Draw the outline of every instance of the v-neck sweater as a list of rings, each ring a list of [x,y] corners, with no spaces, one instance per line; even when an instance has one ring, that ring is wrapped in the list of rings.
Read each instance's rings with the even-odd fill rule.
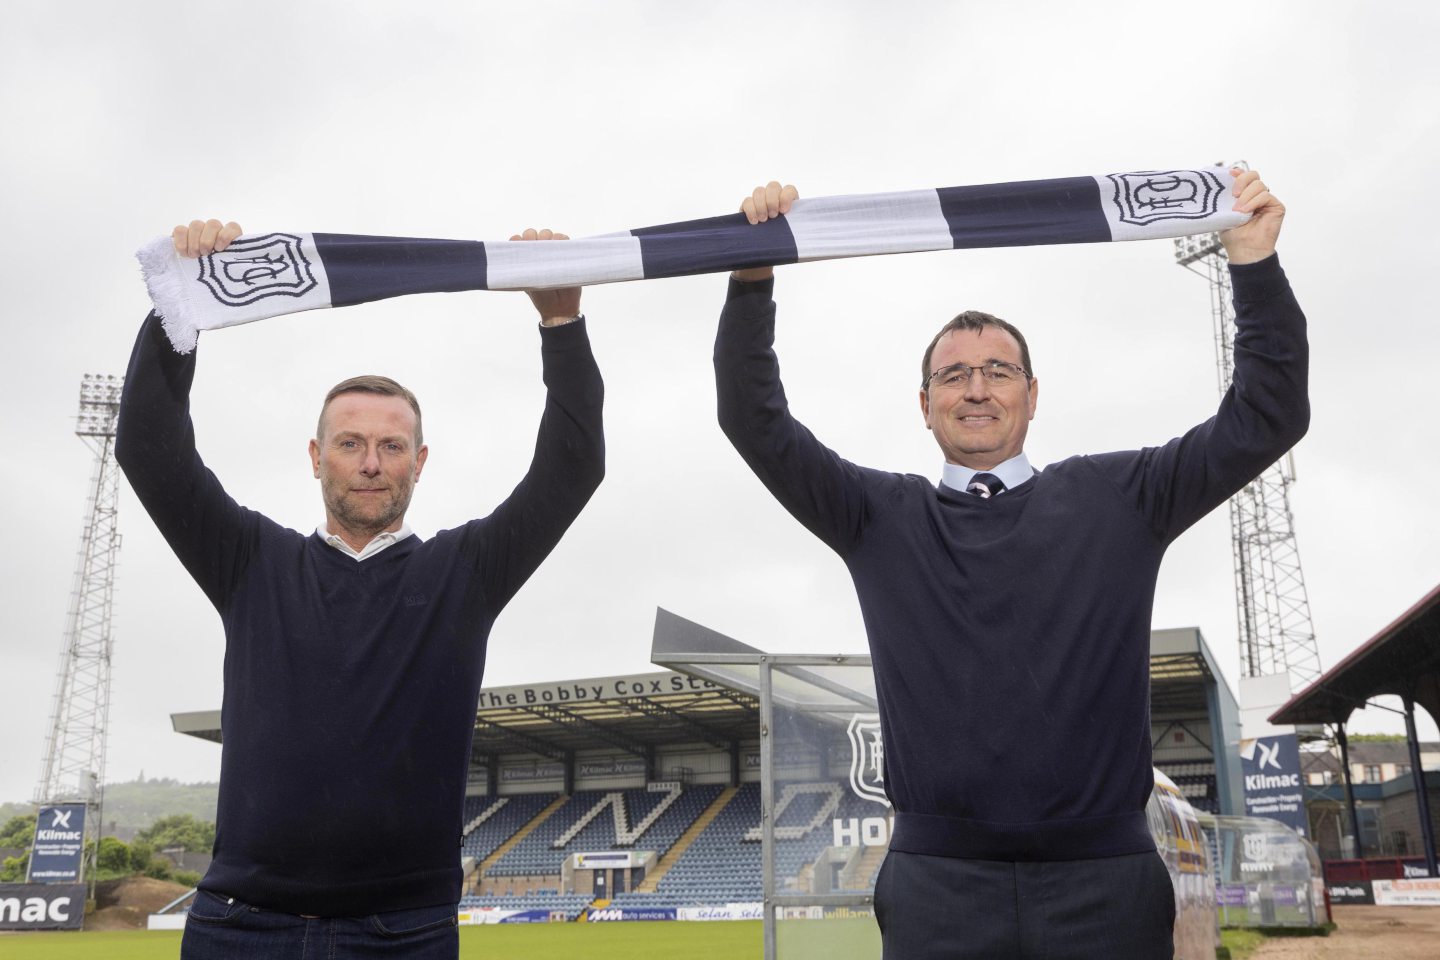
[[[125,380],[115,454],[134,490],[181,562],[219,612],[225,636],[221,777],[214,858],[200,886],[250,904],[296,914],[347,917],[458,901],[461,881],[460,850],[465,786],[488,637],[497,616],[574,520],[603,477],[602,385],[582,322],[541,330],[542,360],[547,394],[533,461],[523,480],[493,513],[425,540],[411,535],[359,564],[317,536],[288,529],[231,499],[196,451],[188,398],[198,352],[175,354],[153,314],[141,329]]]
[[[1215,416],[1162,446],[1064,459],[1001,496],[983,499],[913,476],[859,467],[827,448],[790,414],[774,350],[773,280],[749,285],[732,280],[715,347],[720,424],[743,458],[785,509],[842,557],[855,585],[873,660],[883,741],[884,786],[896,813],[890,848],[921,854],[1020,861],[1084,859],[1154,850],[1143,812],[1153,785],[1149,714],[1149,644],[1153,599],[1162,556],[1174,538],[1274,463],[1304,435],[1309,418],[1305,321],[1275,256],[1231,269],[1236,312],[1234,380]]]

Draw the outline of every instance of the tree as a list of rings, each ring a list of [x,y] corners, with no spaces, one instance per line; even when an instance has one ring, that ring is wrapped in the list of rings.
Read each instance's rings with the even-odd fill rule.
[[[176,814],[158,819],[148,828],[139,832],[136,839],[148,843],[155,849],[160,850],[178,847],[188,851],[209,852],[213,847],[215,836],[215,826],[213,822],[199,820],[189,814]]]
[[[142,873],[149,869],[154,858],[153,848],[148,842],[137,837],[129,846],[129,858],[131,872]]]
[[[14,816],[5,822],[4,826],[0,828],[0,847],[30,848],[33,843],[37,817],[34,813],[26,815]]]
[[[23,883],[26,877],[29,855],[28,849],[19,857],[5,858],[0,866],[0,882],[7,883]]]
[[[96,863],[98,870],[118,875],[127,874],[131,871],[131,852],[129,846],[117,838],[108,836],[100,838]]]

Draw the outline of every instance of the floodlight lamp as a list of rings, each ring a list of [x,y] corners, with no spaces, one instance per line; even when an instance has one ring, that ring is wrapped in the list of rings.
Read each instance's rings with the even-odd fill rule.
[[[123,377],[108,375],[85,375],[82,380],[80,392],[80,402],[82,407],[93,405],[98,406],[113,406],[119,403],[123,385]]]
[[[1175,259],[1178,264],[1185,265],[1192,263],[1209,255],[1216,255],[1223,259],[1225,256],[1218,232],[1200,235],[1175,238]]]

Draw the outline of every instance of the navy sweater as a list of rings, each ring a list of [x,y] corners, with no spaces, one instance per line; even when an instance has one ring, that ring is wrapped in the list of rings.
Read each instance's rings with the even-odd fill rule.
[[[533,461],[525,478],[491,515],[423,541],[412,535],[361,563],[310,535],[284,528],[230,498],[196,452],[188,400],[196,360],[173,352],[153,314],[143,325],[129,364],[120,411],[116,453],[131,485],[177,556],[221,614],[225,635],[222,766],[214,860],[200,886],[254,905],[299,914],[351,916],[458,901],[461,879],[459,848],[469,751],[489,632],[501,609],[552,549],[596,488],[603,474],[602,385],[582,321],[541,331],[544,377],[548,393]]]
[[[1142,811],[1152,788],[1149,712],[1149,637],[1154,588],[1164,550],[1178,535],[1274,462],[1300,439],[1308,426],[1306,325],[1276,257],[1231,269],[1237,318],[1234,382],[1214,417],[1161,447],[1065,459],[1002,495],[985,500],[914,477],[859,467],[831,452],[789,414],[773,348],[774,312],[770,282],[731,285],[715,349],[721,426],[747,463],[789,512],[844,559],[855,583],[873,657],[884,742],[886,789],[896,812],[891,848],[916,853],[1003,860],[1076,860],[1154,850]]]

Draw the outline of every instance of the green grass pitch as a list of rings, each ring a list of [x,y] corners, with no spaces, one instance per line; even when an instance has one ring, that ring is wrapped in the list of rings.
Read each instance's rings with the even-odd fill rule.
[[[465,960],[630,960],[637,957],[680,958],[687,960],[758,960],[762,955],[762,933],[760,921],[723,922],[640,922],[521,924],[460,927],[460,957]],[[0,956],[7,960],[174,960],[179,956],[180,931],[129,931],[0,935]],[[782,923],[777,937],[782,960],[872,960],[879,957],[879,937],[873,921],[866,920],[792,921]]]

